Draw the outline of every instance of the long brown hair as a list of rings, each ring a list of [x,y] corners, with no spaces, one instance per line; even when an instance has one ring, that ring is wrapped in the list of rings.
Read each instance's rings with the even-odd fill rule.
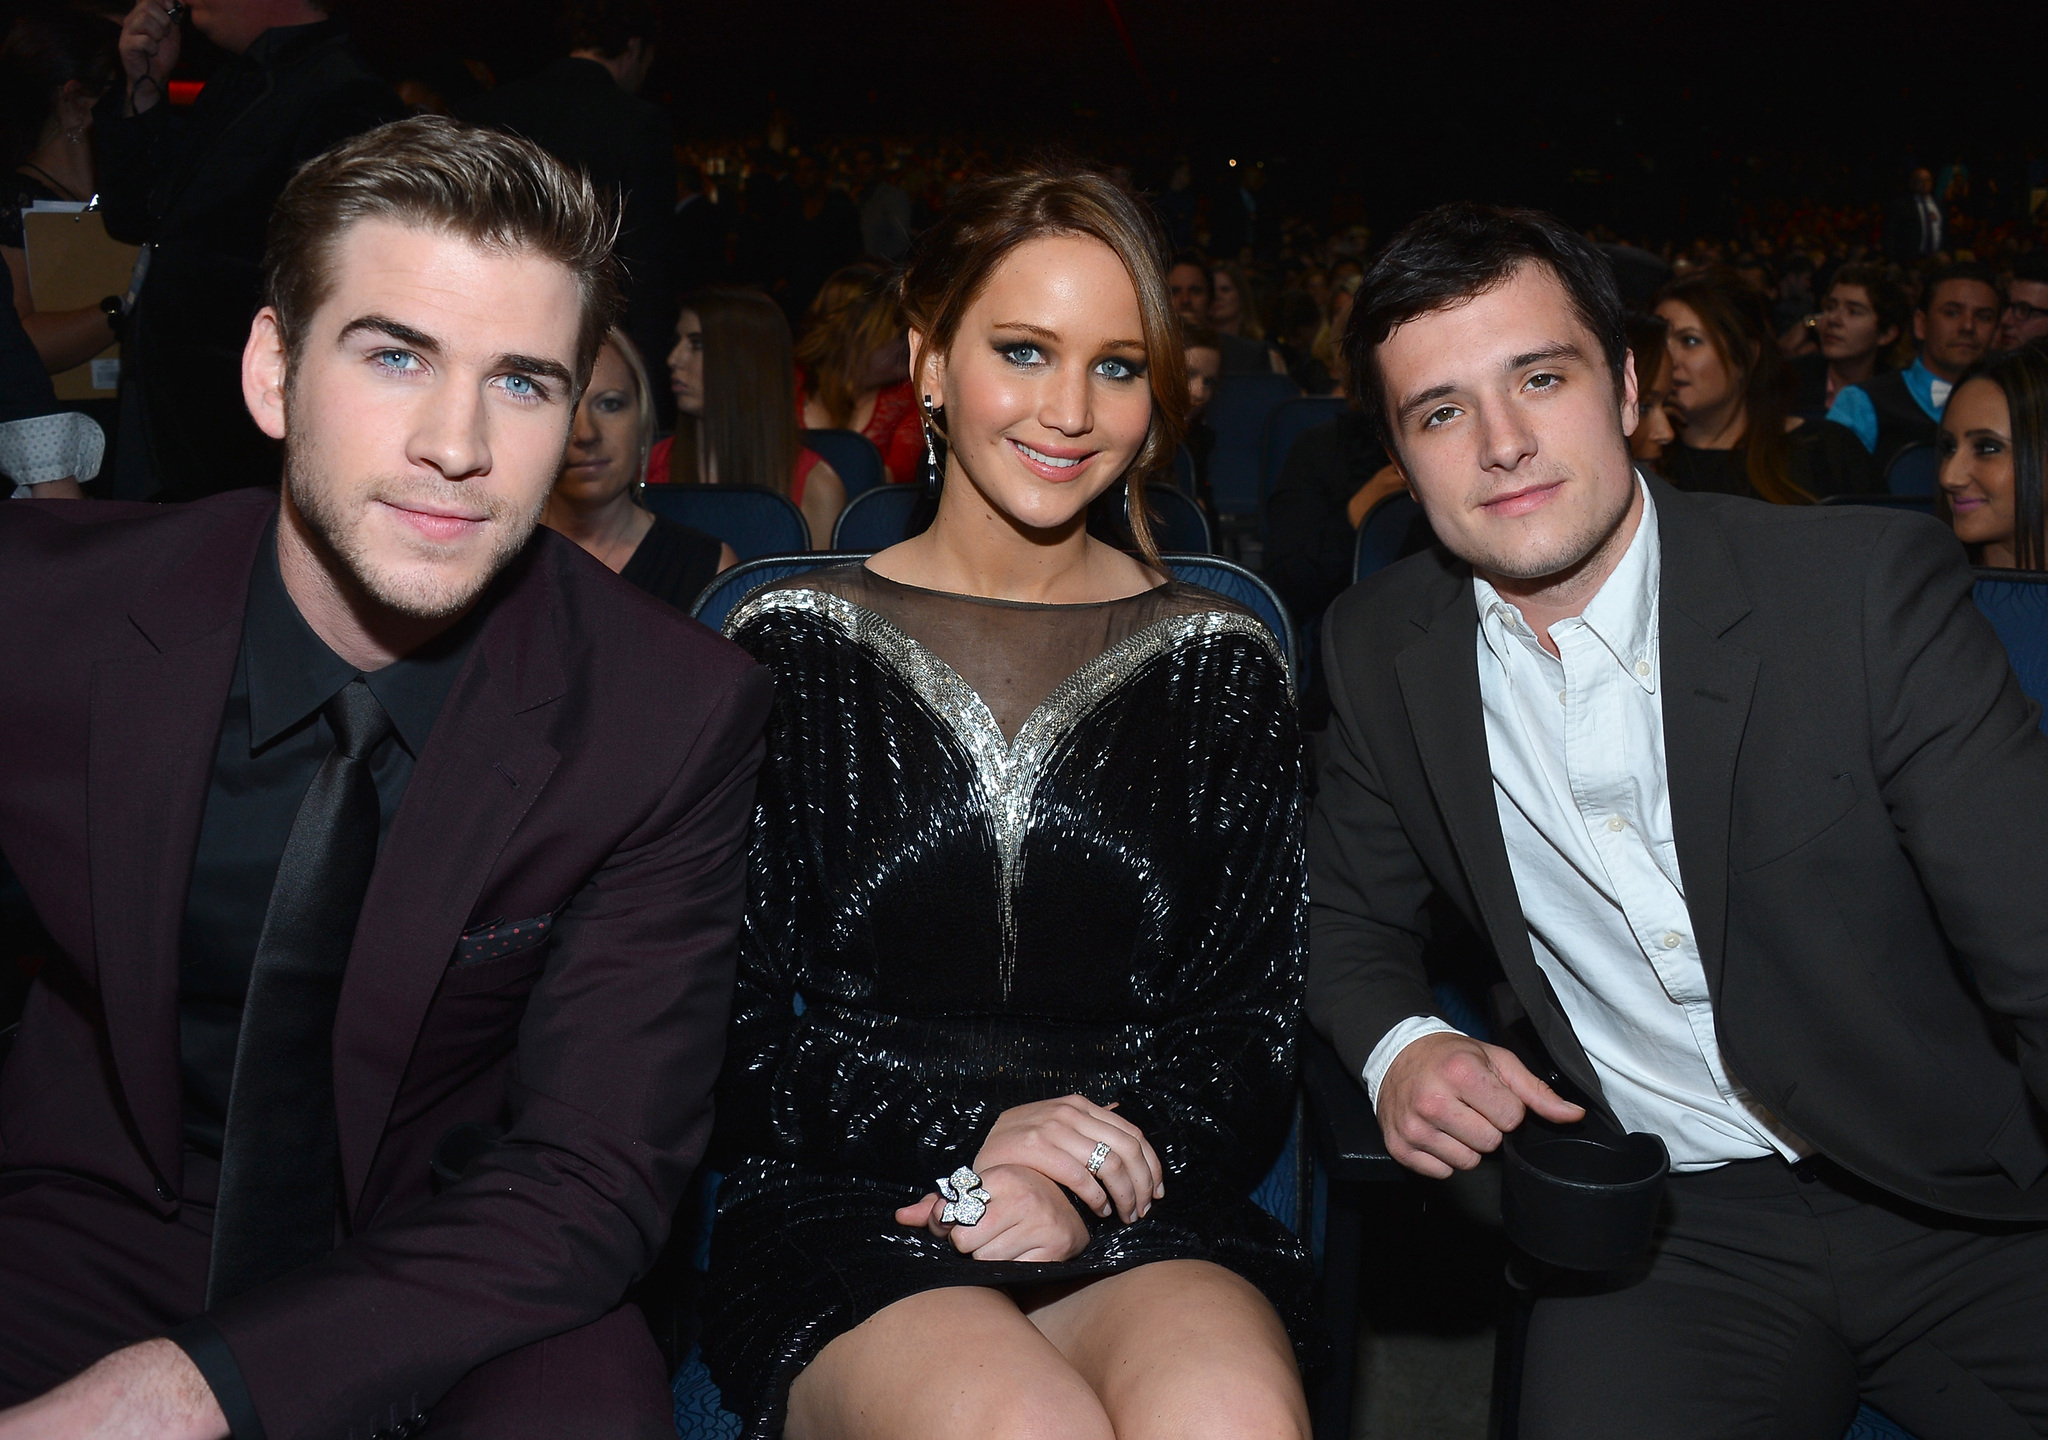
[[[1957,379],[1949,404],[1967,383],[1981,379],[1996,385],[2006,398],[2011,436],[2014,485],[2014,556],[2016,568],[2030,570],[2048,569],[2048,349],[2040,340],[2008,352],[1990,355],[1974,364]],[[1946,491],[1939,491],[1943,508],[1947,506]]]
[[[890,268],[873,261],[858,261],[830,275],[809,308],[794,357],[807,376],[811,397],[819,401],[834,426],[846,427],[862,390],[870,355],[901,338],[904,325]]]
[[[1657,304],[1672,300],[1693,310],[1721,362],[1740,387],[1745,416],[1744,447],[1747,478],[1758,497],[1776,504],[1812,504],[1815,498],[1792,479],[1789,466],[1790,448],[1786,426],[1795,381],[1777,346],[1768,301],[1726,267],[1714,267],[1685,276],[1664,287],[1654,299]]]
[[[701,483],[700,459],[713,459],[719,484],[757,486],[788,496],[801,443],[795,408],[794,356],[789,326],[780,308],[763,293],[747,289],[715,287],[686,296],[679,309],[697,316],[704,341],[702,415],[679,415],[670,457],[670,481],[679,484]]]
[[[1165,280],[1161,239],[1143,210],[1108,177],[1092,171],[1058,166],[1039,166],[974,181],[964,187],[947,213],[919,239],[908,260],[899,291],[904,317],[920,338],[912,357],[911,374],[921,376],[926,355],[947,351],[964,316],[1006,256],[1025,242],[1049,236],[1088,237],[1107,245],[1122,261],[1133,283],[1140,312],[1153,405],[1146,440],[1124,475],[1131,532],[1147,564],[1160,565],[1145,499],[1146,478],[1168,467],[1186,427],[1187,383],[1178,321]],[[927,413],[927,424],[943,439],[943,420]]]

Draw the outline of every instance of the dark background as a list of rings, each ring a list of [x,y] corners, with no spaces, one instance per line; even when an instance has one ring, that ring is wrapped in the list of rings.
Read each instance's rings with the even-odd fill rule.
[[[2048,157],[2048,7],[1779,3],[1366,4],[1321,0],[980,0],[965,4],[669,3],[649,97],[667,102],[685,141],[758,136],[781,110],[797,143],[866,134],[979,141],[997,155],[1048,142],[1096,159],[1134,161],[1141,183],[1161,185],[1176,154],[1213,178],[1229,157],[1267,161],[1274,199],[1318,221],[1364,219],[1381,234],[1424,205],[1455,196],[1533,203],[1655,243],[1732,230],[1754,206],[1870,203],[1898,192],[1911,164],[1968,163],[1975,207],[1989,216],[2023,211],[2031,157]],[[355,0],[349,8],[365,51],[393,78],[435,54],[480,58],[505,80],[556,54],[555,6],[543,0]]]

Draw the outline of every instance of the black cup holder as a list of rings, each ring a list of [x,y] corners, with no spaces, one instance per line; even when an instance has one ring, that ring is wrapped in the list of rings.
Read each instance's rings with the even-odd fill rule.
[[[1510,1241],[1537,1260],[1577,1271],[1608,1271],[1628,1267],[1646,1254],[1661,1205],[1669,1161],[1663,1140],[1650,1133],[1623,1134],[1595,1116],[1570,1125],[1555,1125],[1531,1115],[1505,1139],[1502,1218]]]

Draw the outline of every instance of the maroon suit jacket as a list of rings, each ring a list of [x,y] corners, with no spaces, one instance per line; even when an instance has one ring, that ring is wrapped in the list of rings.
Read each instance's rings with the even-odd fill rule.
[[[271,1440],[344,1431],[356,1417],[431,1403],[478,1363],[600,1317],[654,1260],[710,1127],[710,1092],[722,1058],[744,881],[744,847],[770,682],[737,647],[627,586],[563,538],[543,529],[514,563],[425,747],[378,858],[348,964],[332,1045],[348,1238],[326,1259],[214,1310]],[[177,1006],[179,933],[215,745],[241,639],[248,574],[276,499],[244,490],[178,508],[68,502],[0,504],[0,843],[60,950],[38,978],[0,1087],[0,1167],[64,1170],[117,1188],[165,1217],[180,1205],[182,1129]],[[461,1121],[505,1125],[508,1139],[458,1183],[432,1196],[428,1160],[439,1138]],[[552,916],[540,945],[479,944],[497,922]]]

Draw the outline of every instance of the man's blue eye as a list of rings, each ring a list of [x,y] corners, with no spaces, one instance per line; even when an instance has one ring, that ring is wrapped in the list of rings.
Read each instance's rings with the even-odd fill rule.
[[[374,353],[374,361],[384,368],[406,372],[418,367],[419,358],[409,352],[397,350],[385,350]]]
[[[517,375],[505,376],[505,386],[510,393],[524,397],[529,397],[538,393],[533,381],[528,377]]]

